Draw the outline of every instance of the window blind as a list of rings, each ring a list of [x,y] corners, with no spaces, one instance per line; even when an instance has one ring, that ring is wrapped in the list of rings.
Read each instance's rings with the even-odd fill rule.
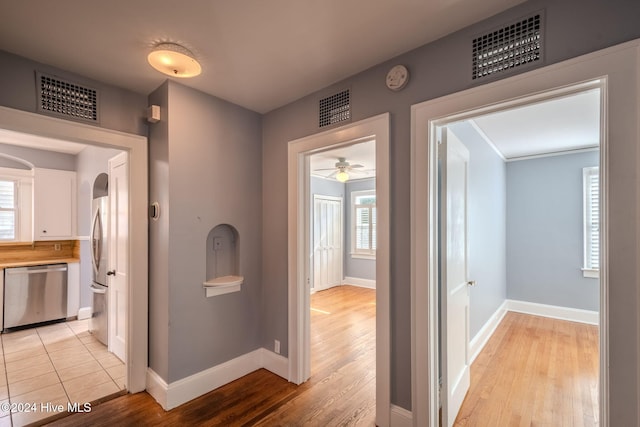
[[[16,189],[17,184],[15,181],[5,180],[0,180],[0,240],[15,240],[16,236],[16,208],[17,204]]]
[[[600,248],[600,200],[599,177],[599,167],[585,168],[583,173],[585,208],[585,268],[599,270]]]
[[[375,205],[356,205],[355,209],[356,211],[356,232],[355,249],[359,251],[370,251],[372,252],[376,250],[376,209]]]

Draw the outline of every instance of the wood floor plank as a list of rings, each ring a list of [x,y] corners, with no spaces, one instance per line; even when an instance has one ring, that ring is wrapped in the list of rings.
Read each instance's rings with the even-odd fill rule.
[[[319,311],[311,311],[312,333],[311,379],[298,387],[266,370],[261,369],[170,411],[165,411],[145,392],[116,398],[93,407],[90,413],[76,414],[51,422],[51,426],[79,427],[90,426],[201,426],[205,427],[224,426],[368,426],[375,426],[375,290],[348,286],[341,286],[312,294],[311,306]]]
[[[454,425],[459,426],[598,426],[598,371],[599,367],[598,334],[597,326],[509,312],[471,367],[471,385]]]

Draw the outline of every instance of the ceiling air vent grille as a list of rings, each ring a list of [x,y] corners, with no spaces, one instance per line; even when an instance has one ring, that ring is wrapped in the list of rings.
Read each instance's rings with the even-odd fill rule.
[[[472,79],[474,80],[487,77],[540,60],[542,56],[542,23],[541,14],[537,14],[497,30],[478,37],[473,40],[473,60]]]
[[[98,94],[97,90],[59,79],[55,77],[40,73],[37,74],[38,110],[41,112],[94,123],[98,123]]]
[[[319,127],[324,127],[349,120],[351,119],[350,104],[350,92],[348,89],[331,96],[319,100]]]

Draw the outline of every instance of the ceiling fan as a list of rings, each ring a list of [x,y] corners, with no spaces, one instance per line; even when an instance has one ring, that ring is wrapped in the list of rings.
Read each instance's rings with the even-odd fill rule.
[[[314,172],[324,171],[331,170],[335,171],[326,178],[334,178],[340,182],[346,182],[350,177],[349,173],[367,175],[367,172],[363,170],[357,170],[365,167],[359,164],[351,164],[343,157],[339,157],[336,163],[334,168],[315,169]]]

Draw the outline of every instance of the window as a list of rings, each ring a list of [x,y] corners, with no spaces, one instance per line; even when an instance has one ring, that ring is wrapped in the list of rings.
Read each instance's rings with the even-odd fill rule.
[[[12,241],[17,240],[18,228],[18,202],[17,198],[18,188],[18,183],[13,180],[9,180],[0,178],[0,241]]]
[[[375,258],[376,250],[376,195],[374,190],[369,191],[354,191],[351,196],[352,208],[352,256],[364,258]]]
[[[599,171],[599,167],[589,167],[583,169],[583,188],[584,210],[584,264],[583,271],[584,277],[599,278],[600,238],[600,224]]]
[[[32,170],[8,168],[0,167],[0,242],[19,242],[32,240],[32,202],[33,174]]]

